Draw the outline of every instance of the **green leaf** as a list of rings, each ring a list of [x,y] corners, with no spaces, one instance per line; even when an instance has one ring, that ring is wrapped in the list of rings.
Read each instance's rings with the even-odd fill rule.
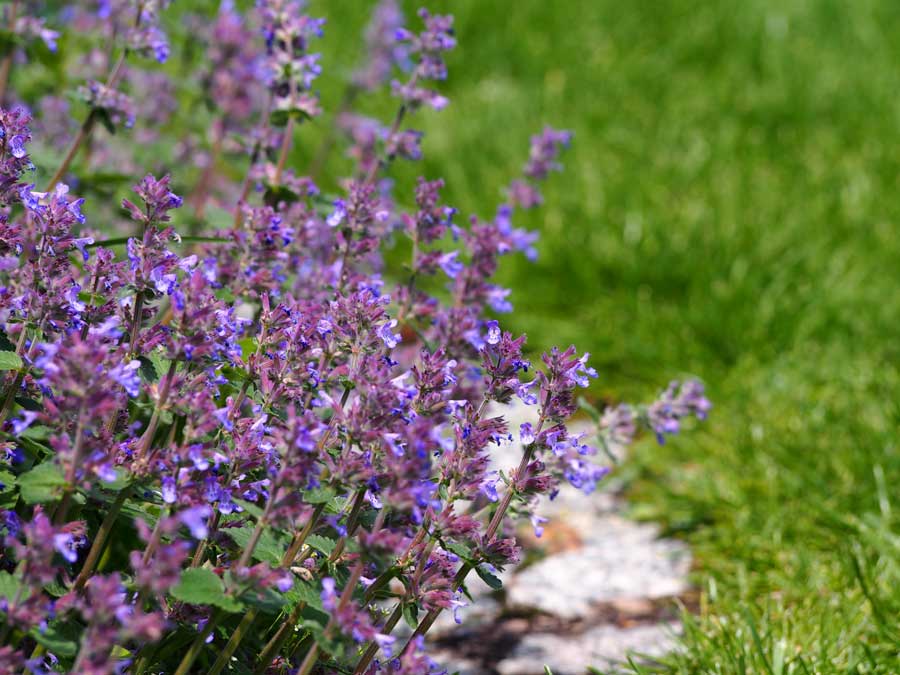
[[[6,572],[0,572],[0,598],[5,598],[9,603],[15,598],[19,590],[20,585],[20,581],[10,573]],[[26,597],[24,592],[22,597]]]
[[[67,484],[60,468],[52,462],[45,462],[36,466],[26,473],[19,476],[16,481],[19,487],[22,499],[28,504],[42,503],[52,501],[57,498],[60,488]]]
[[[289,109],[281,109],[272,111],[270,115],[270,122],[273,126],[280,127],[285,126],[290,118],[294,118],[300,120],[307,120],[312,118],[303,110],[296,108],[291,108]]]
[[[159,374],[152,360],[144,356],[139,356],[140,366],[139,371],[144,380],[148,382],[157,382],[159,379]]]
[[[242,608],[243,604],[226,594],[223,581],[212,570],[205,568],[192,568],[184,571],[179,582],[170,592],[173,597],[189,604],[208,605],[219,607],[229,612],[237,612]]]
[[[23,437],[37,441],[40,441],[48,439],[51,433],[51,429],[47,426],[36,424],[32,424],[21,434],[20,438]]]
[[[418,605],[414,601],[409,603],[404,603],[402,610],[403,617],[409,627],[414,630],[418,627]]]
[[[8,491],[12,489],[16,482],[16,476],[9,472],[4,470],[0,470],[0,492],[4,492]]]
[[[452,542],[442,543],[444,549],[457,555],[463,560],[467,562],[474,560],[473,551],[462,543],[450,541]]]
[[[258,519],[262,517],[264,510],[263,508],[252,502],[239,498],[235,498],[233,501],[238,504],[248,513]]]
[[[241,601],[265,613],[272,614],[279,612],[287,603],[287,598],[283,595],[270,588],[261,590],[251,589],[244,593],[241,597]]]
[[[304,501],[308,504],[327,504],[334,498],[336,493],[332,488],[323,487],[319,487],[304,491],[303,496]]]
[[[301,625],[308,630],[315,641],[319,646],[323,652],[339,658],[343,655],[344,649],[343,645],[335,638],[329,637],[325,634],[324,627],[317,622],[305,620]]]
[[[331,555],[334,549],[336,544],[335,540],[329,538],[318,534],[310,534],[305,542],[311,547],[323,553],[327,556]]]
[[[36,642],[43,646],[50,652],[58,656],[73,657],[78,652],[78,631],[73,625],[62,622],[54,622],[49,625],[43,633],[37,626],[28,633]]]
[[[110,135],[115,135],[116,129],[108,110],[104,108],[97,107],[92,111],[96,118],[107,131]]]
[[[23,396],[16,396],[15,400],[23,409],[34,412],[38,412],[43,409],[41,403],[31,398]]]
[[[480,565],[474,568],[477,574],[491,589],[496,590],[502,589],[502,581],[484,566]]]
[[[8,335],[4,331],[0,331],[0,350],[5,351],[15,351],[16,347],[14,343],[10,341]]]
[[[316,586],[309,582],[297,579],[296,578],[293,588],[284,595],[293,605],[301,603],[324,613],[324,608],[322,604],[320,592]]]
[[[269,186],[266,190],[263,197],[263,201],[267,206],[277,207],[279,203],[283,202],[288,203],[293,203],[299,200],[299,195],[285,186]]]
[[[286,548],[270,530],[266,529],[262,533],[253,552],[253,556],[256,560],[268,562],[276,566],[280,565],[281,558]],[[241,549],[245,549],[249,543],[255,527],[250,525],[238,528],[227,528],[223,530]]]
[[[24,365],[22,359],[15,352],[9,351],[0,351],[0,371],[17,370],[21,369]]]
[[[116,477],[113,481],[109,482],[101,480],[96,485],[106,490],[117,493],[126,488],[131,484],[133,477],[129,472],[121,468],[116,468],[114,471]]]

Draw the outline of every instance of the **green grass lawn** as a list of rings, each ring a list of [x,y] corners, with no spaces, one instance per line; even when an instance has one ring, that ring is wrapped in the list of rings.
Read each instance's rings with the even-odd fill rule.
[[[896,673],[900,668],[900,454],[898,450],[900,317],[900,40],[900,5],[891,1],[819,2],[799,0],[699,3],[675,0],[629,3],[601,0],[436,3],[457,13],[461,48],[451,57],[450,110],[418,120],[426,131],[426,174],[447,176],[449,198],[466,212],[491,213],[505,182],[523,160],[529,134],[545,122],[576,131],[565,174],[547,189],[547,207],[527,222],[544,233],[538,267],[516,262],[504,269],[518,308],[511,325],[528,332],[534,349],[569,341],[591,352],[602,375],[598,396],[646,398],[671,377],[690,372],[706,380],[716,407],[708,424],[662,447],[644,441],[621,473],[627,477],[635,515],[659,521],[693,545],[697,556],[696,583],[703,592],[702,612],[687,627],[683,648],[660,671],[686,673]],[[334,33],[361,22],[360,2],[331,2],[325,10]],[[331,41],[325,67],[352,64],[353,52]],[[325,92],[327,106],[337,101],[337,90]]]
[[[900,673],[900,437],[900,291],[900,3],[890,0],[751,0],[696,3],[685,0],[440,0],[428,6],[456,13],[460,48],[450,56],[449,110],[418,115],[413,124],[425,130],[425,164],[400,168],[398,194],[406,195],[416,173],[448,179],[447,200],[467,213],[489,216],[525,160],[529,136],[546,123],[576,132],[563,175],[553,177],[545,192],[547,207],[517,222],[543,232],[538,265],[508,259],[502,273],[517,309],[506,326],[528,332],[533,350],[572,342],[591,353],[602,378],[593,393],[603,399],[647,400],[671,378],[691,373],[705,379],[716,408],[709,422],[660,447],[645,439],[619,473],[627,479],[635,516],[658,521],[693,545],[697,561],[695,580],[703,595],[700,614],[688,620],[682,648],[659,671],[677,673]],[[327,17],[322,97],[325,110],[335,111],[343,94],[335,76],[351,69],[370,2],[362,0],[312,0],[313,12]],[[301,129],[292,161],[302,167],[312,156],[330,121],[327,117]],[[201,110],[181,111],[181,123],[202,130],[211,113]],[[41,70],[28,86],[49,90],[64,73]],[[364,104],[387,119],[395,105],[381,98]],[[165,152],[147,146],[148,168]],[[193,10],[212,1],[172,4]]]

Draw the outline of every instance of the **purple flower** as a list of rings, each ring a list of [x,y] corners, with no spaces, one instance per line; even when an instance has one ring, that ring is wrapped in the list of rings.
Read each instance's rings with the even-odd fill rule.
[[[181,523],[187,527],[194,538],[200,540],[209,537],[208,520],[212,514],[212,509],[205,505],[200,505],[183,510],[178,513],[178,517]]]
[[[393,328],[397,325],[398,321],[394,319],[383,325],[379,328],[378,333],[379,336],[386,346],[390,349],[394,348],[401,342],[401,334],[393,332]]]
[[[323,607],[328,611],[332,611],[336,608],[337,602],[337,597],[335,589],[335,580],[329,576],[322,579],[322,585],[323,589],[320,595]]]
[[[488,345],[496,345],[500,343],[501,339],[501,330],[497,321],[493,320],[487,322],[487,334],[485,340]]]
[[[453,251],[448,253],[441,255],[437,263],[449,278],[454,279],[461,272],[464,267],[462,263],[457,260],[459,252],[457,251]]]
[[[346,220],[347,212],[345,203],[341,200],[337,200],[333,203],[334,209],[327,219],[327,225],[333,228],[338,226]]]
[[[12,420],[13,434],[19,436],[38,418],[38,412],[23,410],[20,418],[14,419]]]
[[[547,518],[541,517],[533,513],[530,517],[535,537],[537,538],[541,538],[544,531],[543,524],[549,521]]]
[[[53,545],[55,550],[62,555],[64,559],[71,563],[75,563],[78,558],[77,550],[80,546],[82,542],[70,533],[62,532],[53,535]]]
[[[175,479],[171,476],[164,476],[161,481],[161,494],[163,501],[167,504],[174,504],[177,500],[176,486]]]
[[[124,388],[128,395],[134,398],[140,395],[141,381],[139,371],[141,365],[140,361],[135,359],[127,362],[123,362],[110,370],[110,377]]]
[[[533,427],[530,423],[527,422],[520,425],[520,440],[523,445],[529,445],[534,442],[535,438]]]

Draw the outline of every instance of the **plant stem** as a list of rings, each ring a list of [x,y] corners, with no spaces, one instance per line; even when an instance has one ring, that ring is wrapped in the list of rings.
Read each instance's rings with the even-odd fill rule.
[[[207,675],[217,675],[226,667],[232,656],[254,621],[258,613],[255,608],[251,608],[245,614],[242,620],[233,633],[223,650],[207,673]]]
[[[353,592],[358,583],[363,571],[363,566],[361,558],[354,567],[353,571],[344,588],[335,611],[332,615],[324,631],[326,637],[330,636],[336,625],[335,616],[339,615],[347,606],[352,598]],[[307,675],[318,659],[319,647],[318,643],[313,643],[302,663],[298,670],[296,675]]]
[[[58,505],[54,514],[53,521],[57,525],[61,524],[65,521],[75,488],[76,476],[77,468],[80,463],[81,448],[83,444],[84,420],[86,409],[86,401],[83,401],[79,409],[75,433],[75,441],[72,453],[72,457],[66,473],[65,486],[62,499]]]
[[[303,529],[294,539],[282,558],[282,566],[288,567],[292,565],[297,555],[301,550],[307,538],[317,524],[321,515],[326,505],[322,502],[315,507],[309,519]]]
[[[245,636],[248,629],[255,619],[258,613],[255,608],[251,608],[247,612],[239,625],[229,639],[223,650],[209,671],[207,675],[218,675],[225,667]],[[325,505],[320,503],[314,509],[309,519],[304,527],[294,540],[283,556],[281,562],[282,567],[289,567],[294,560],[317,523]]]
[[[187,675],[200,652],[208,637],[212,632],[222,614],[222,610],[216,609],[212,614],[203,629],[197,636],[182,659],[182,660],[173,675]]]
[[[135,349],[142,320],[142,315],[144,296],[142,292],[138,292],[135,296],[135,302],[132,315],[132,322],[130,336],[129,351],[133,358],[135,354]]]
[[[61,164],[47,185],[45,192],[50,192],[63,177],[77,154],[78,151],[89,136],[93,128],[96,118],[96,110],[92,108],[72,142]]]
[[[159,399],[147,427],[138,444],[139,451],[137,454],[139,458],[143,459],[143,455],[147,452],[151,444],[157,428],[162,409],[166,404],[174,377],[178,362],[173,360],[170,364],[164,383],[160,392]]]
[[[286,620],[282,622],[275,634],[264,647],[259,657],[259,662],[253,675],[262,675],[268,668],[272,660],[287,638],[290,631],[297,622],[306,604],[301,601],[295,607]],[[328,559],[328,563],[333,563],[337,560],[344,548],[347,538],[353,535],[358,521],[358,517],[365,497],[366,489],[359,489],[348,517],[347,528],[347,534],[339,539]]]
[[[119,514],[121,509],[133,489],[129,486],[120,491],[105,517],[99,528],[80,572],[73,585],[73,590],[77,592],[83,588],[91,575],[105,547],[106,541]]]
[[[272,490],[269,499],[267,500],[265,508],[262,514],[258,519],[249,541],[243,551],[238,563],[238,569],[246,568],[249,564],[256,547],[263,532],[268,523],[268,519],[281,487],[277,481]]]
[[[278,187],[280,183],[292,142],[295,123],[294,116],[288,118],[284,132],[273,179],[273,187]]]
[[[377,654],[379,648],[377,642],[372,642],[365,651],[353,672],[354,675],[362,675],[366,670],[371,662]],[[402,617],[403,603],[398,603],[380,631],[385,635],[389,635]]]

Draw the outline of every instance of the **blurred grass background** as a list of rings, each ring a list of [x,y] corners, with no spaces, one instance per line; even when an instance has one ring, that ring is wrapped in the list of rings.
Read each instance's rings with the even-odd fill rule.
[[[445,112],[417,114],[411,125],[425,130],[425,162],[398,168],[398,194],[406,195],[415,175],[447,178],[446,200],[466,214],[491,215],[526,158],[529,136],[546,124],[575,131],[575,142],[545,190],[546,206],[515,223],[541,230],[540,261],[505,260],[501,280],[514,289],[515,314],[503,321],[507,327],[527,332],[532,350],[570,343],[590,352],[602,377],[593,394],[607,400],[649,400],[670,378],[691,374],[704,378],[715,406],[711,420],[662,447],[643,440],[619,474],[626,479],[635,517],[655,520],[691,543],[697,556],[695,582],[702,592],[701,612],[688,618],[682,647],[658,671],[677,673],[900,673],[900,455],[898,451],[900,318],[900,200],[897,196],[900,159],[900,4],[891,0],[724,0],[720,2],[579,0],[434,0],[429,8],[456,14],[460,47],[449,56],[450,78],[443,89],[453,102]],[[361,51],[360,36],[372,3],[362,0],[312,0],[312,13],[327,17],[321,90],[325,111],[337,110],[346,78]],[[292,164],[306,166],[331,122],[327,116],[300,129]],[[178,23],[178,12],[196,12],[217,2],[173,3],[171,29],[189,39],[190,23]],[[64,74],[59,66],[32,74],[29,87],[52,90]],[[177,124],[196,130],[207,126],[210,113],[200,108],[181,111]],[[388,120],[395,104],[378,96],[362,105]],[[335,154],[330,165],[337,173],[347,162]],[[185,63],[175,57],[166,69],[175,73]],[[190,168],[171,166],[176,181]],[[147,147],[148,161],[166,153]]]

